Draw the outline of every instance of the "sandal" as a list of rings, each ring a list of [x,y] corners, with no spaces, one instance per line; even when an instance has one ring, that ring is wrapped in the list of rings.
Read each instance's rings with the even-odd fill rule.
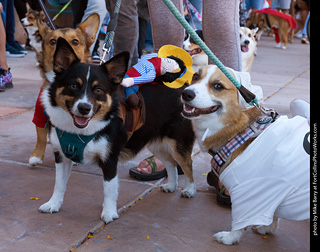
[[[157,180],[167,176],[167,172],[165,168],[164,170],[158,172],[157,169],[157,165],[154,159],[154,156],[151,156],[145,159],[148,163],[150,166],[152,170],[151,174],[144,174],[140,172],[135,168],[131,168],[129,171],[129,175],[134,178],[145,181]]]
[[[219,183],[218,185],[219,179],[212,171],[210,171],[207,176],[207,183],[211,186],[215,187],[217,192],[217,198],[216,198],[218,203],[225,205],[227,205],[231,206],[231,200],[230,196],[226,195],[225,193],[226,187],[223,185],[219,190]]]

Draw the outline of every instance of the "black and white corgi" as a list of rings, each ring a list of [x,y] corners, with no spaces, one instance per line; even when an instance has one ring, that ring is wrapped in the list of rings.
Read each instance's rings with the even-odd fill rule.
[[[184,197],[192,197],[196,191],[192,173],[192,165],[191,154],[195,138],[190,121],[185,119],[181,116],[182,104],[179,99],[183,89],[171,89],[162,84],[153,85],[145,84],[140,89],[145,101],[146,111],[145,123],[139,130],[135,131],[129,140],[121,119],[118,117],[119,107],[118,89],[127,69],[129,57],[129,53],[125,52],[118,54],[103,65],[94,65],[80,62],[70,45],[63,38],[59,38],[54,56],[54,81],[45,88],[42,95],[42,101],[51,122],[50,137],[54,152],[56,167],[56,178],[53,195],[48,202],[40,206],[39,211],[49,213],[58,212],[63,202],[67,182],[71,172],[73,162],[90,163],[101,168],[103,172],[104,199],[101,217],[107,224],[118,217],[117,209],[118,187],[117,165],[119,157],[123,160],[133,157],[146,146],[165,164],[168,174],[168,182],[160,187],[163,192],[173,192],[177,187],[177,172],[175,168],[177,164],[181,166],[186,176],[186,184],[181,194]]]

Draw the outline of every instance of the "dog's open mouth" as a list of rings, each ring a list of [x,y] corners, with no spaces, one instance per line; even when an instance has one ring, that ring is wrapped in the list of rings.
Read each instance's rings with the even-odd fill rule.
[[[75,116],[77,115],[72,114],[73,120],[76,127],[81,128],[85,128],[88,124],[91,119],[91,117]]]
[[[197,48],[189,51],[187,51],[191,57],[192,56],[198,54],[202,52],[201,48]]]
[[[200,115],[213,113],[217,111],[220,107],[220,105],[216,105],[211,107],[202,109],[191,106],[187,104],[184,104],[183,107],[183,112],[182,112],[185,117],[196,117]]]
[[[24,28],[33,26],[32,22],[31,24],[25,25],[27,24],[23,24],[23,26]]]
[[[246,45],[241,45],[241,51],[244,52],[248,52],[249,51],[249,47]]]

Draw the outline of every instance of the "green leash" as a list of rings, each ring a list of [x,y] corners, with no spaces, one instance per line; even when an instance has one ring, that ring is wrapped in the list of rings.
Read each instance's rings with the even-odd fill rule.
[[[236,79],[226,68],[221,62],[205,44],[195,31],[188,23],[175,6],[170,0],[163,0],[163,1],[172,13],[186,30],[194,40],[200,47],[216,65],[226,76],[235,86],[239,91],[243,97],[246,101],[248,103],[251,105],[258,105],[258,101],[254,94],[249,91],[240,84]]]
[[[70,0],[70,1],[66,3],[60,11],[60,12],[55,15],[52,20],[53,21],[55,21],[62,12],[69,6],[72,1],[73,0]]]

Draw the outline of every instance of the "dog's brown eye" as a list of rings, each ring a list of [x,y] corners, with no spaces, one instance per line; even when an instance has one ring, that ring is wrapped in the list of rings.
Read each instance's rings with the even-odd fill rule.
[[[103,92],[103,91],[100,87],[96,87],[94,90],[95,93],[98,94],[102,94]]]
[[[200,76],[198,75],[200,74],[196,73],[193,75],[192,81],[198,80]]]
[[[251,33],[250,34],[249,32],[248,37],[251,37]]]
[[[56,39],[51,39],[50,41],[50,45],[55,45],[56,43]]]
[[[79,45],[79,41],[77,39],[73,39],[72,41],[72,45],[76,46]]]
[[[77,89],[78,88],[78,84],[76,83],[74,83],[70,85],[71,89]]]
[[[223,85],[219,83],[216,83],[213,85],[215,89],[219,91],[225,88],[224,87]]]

